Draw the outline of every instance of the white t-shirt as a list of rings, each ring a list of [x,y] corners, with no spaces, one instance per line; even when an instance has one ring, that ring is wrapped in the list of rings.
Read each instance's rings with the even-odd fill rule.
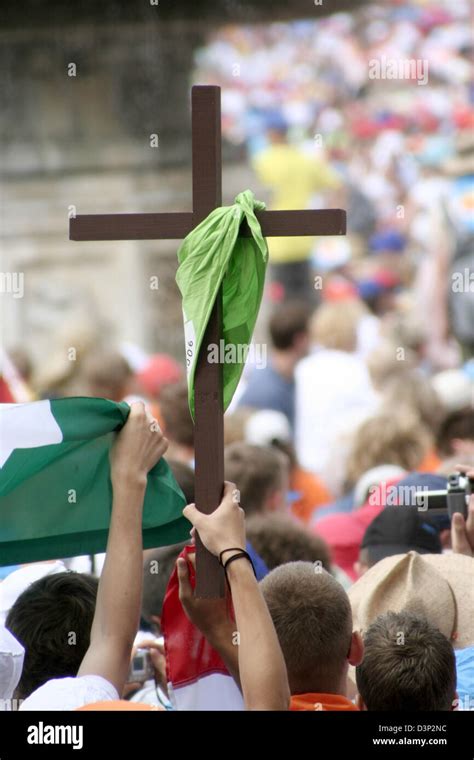
[[[20,706],[19,710],[50,710],[65,711],[74,710],[88,704],[101,701],[116,700],[120,698],[116,688],[108,681],[101,676],[93,675],[86,675],[78,677],[67,677],[49,680],[33,692]]]
[[[319,349],[301,361],[296,368],[296,430],[295,441],[297,454],[300,465],[321,477],[335,493],[344,475],[345,464],[343,450],[347,449],[347,441],[360,423],[376,412],[377,398],[372,386],[368,371],[363,361],[357,355],[334,350]]]

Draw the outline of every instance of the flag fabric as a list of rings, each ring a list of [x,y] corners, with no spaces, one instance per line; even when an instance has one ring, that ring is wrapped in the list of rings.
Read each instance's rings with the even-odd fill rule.
[[[175,709],[180,710],[244,710],[244,705],[241,693],[220,656],[210,645],[203,635],[189,620],[184,611],[179,598],[179,583],[175,567],[169,582],[162,609],[161,626],[164,638],[167,668],[168,691],[170,699]],[[186,558],[187,554],[195,552],[195,546],[186,546],[179,556]],[[189,563],[191,584],[194,589],[195,583],[195,570]]]
[[[109,453],[117,432],[125,425],[130,409],[126,402],[117,403],[105,399],[78,397],[19,404],[0,404],[0,566],[12,564],[96,553],[105,551],[112,506]],[[161,459],[149,473],[143,511],[143,540],[145,549],[184,541],[189,535],[189,523],[182,515],[185,499],[165,460]]]
[[[13,403],[15,400],[9,385],[6,380],[4,376],[0,373],[0,403]]]
[[[184,240],[178,252],[179,267],[175,278],[182,295],[190,411],[194,419],[194,380],[197,358],[219,289],[222,284],[222,335],[218,346],[208,347],[208,361],[221,363],[223,367],[223,397],[224,411],[228,407],[239,381],[247,357],[263,291],[268,252],[255,211],[265,209],[265,204],[256,200],[249,189],[236,196],[234,205],[215,209]],[[240,224],[245,218],[253,236],[248,238],[239,237]]]
[[[167,668],[168,691],[174,708],[178,710],[244,710],[244,705],[242,695],[219,654],[213,649],[200,631],[187,618],[179,598],[179,585],[176,568],[174,569],[167,588],[162,611],[161,624],[165,645]],[[250,556],[259,582],[269,572],[267,566],[248,541],[245,547]],[[186,558],[188,554],[195,552],[195,546],[186,546],[179,556]],[[195,569],[189,562],[191,586],[195,587]],[[232,614],[231,603],[229,599],[229,614]]]

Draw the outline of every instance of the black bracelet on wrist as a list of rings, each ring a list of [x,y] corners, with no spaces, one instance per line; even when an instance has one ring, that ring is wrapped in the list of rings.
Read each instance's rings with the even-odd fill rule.
[[[233,547],[224,550],[220,552],[218,559],[220,564],[224,566],[223,562],[222,561],[222,555],[226,553],[226,552],[233,551],[241,552],[246,551],[241,547]]]
[[[244,550],[240,550],[239,553],[232,556],[223,564],[224,569],[227,579],[227,568],[229,564],[238,559],[242,558],[246,558],[250,562],[253,572],[256,578],[256,572],[251,558],[249,554]]]

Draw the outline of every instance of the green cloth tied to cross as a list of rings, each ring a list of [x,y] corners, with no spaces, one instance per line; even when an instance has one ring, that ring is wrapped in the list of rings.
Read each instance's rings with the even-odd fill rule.
[[[216,208],[185,238],[178,252],[179,267],[175,278],[182,296],[190,412],[194,418],[194,379],[197,360],[205,332],[219,289],[222,284],[222,332],[219,346],[208,348],[208,361],[221,361],[223,369],[223,401],[224,411],[228,407],[241,377],[256,321],[262,297],[269,250],[254,211],[265,210],[265,203],[256,200],[249,189],[236,196],[234,205]],[[244,217],[251,231],[251,237],[239,237],[239,229]]]

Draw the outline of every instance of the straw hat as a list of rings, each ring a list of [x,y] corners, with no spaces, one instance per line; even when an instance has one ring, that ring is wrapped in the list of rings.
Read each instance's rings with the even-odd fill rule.
[[[452,553],[437,555],[422,555],[412,552],[387,557],[376,564],[355,583],[348,591],[353,613],[353,629],[364,632],[379,615],[391,610],[396,612],[406,609],[424,616],[450,640],[456,649],[474,645],[474,558]]]

